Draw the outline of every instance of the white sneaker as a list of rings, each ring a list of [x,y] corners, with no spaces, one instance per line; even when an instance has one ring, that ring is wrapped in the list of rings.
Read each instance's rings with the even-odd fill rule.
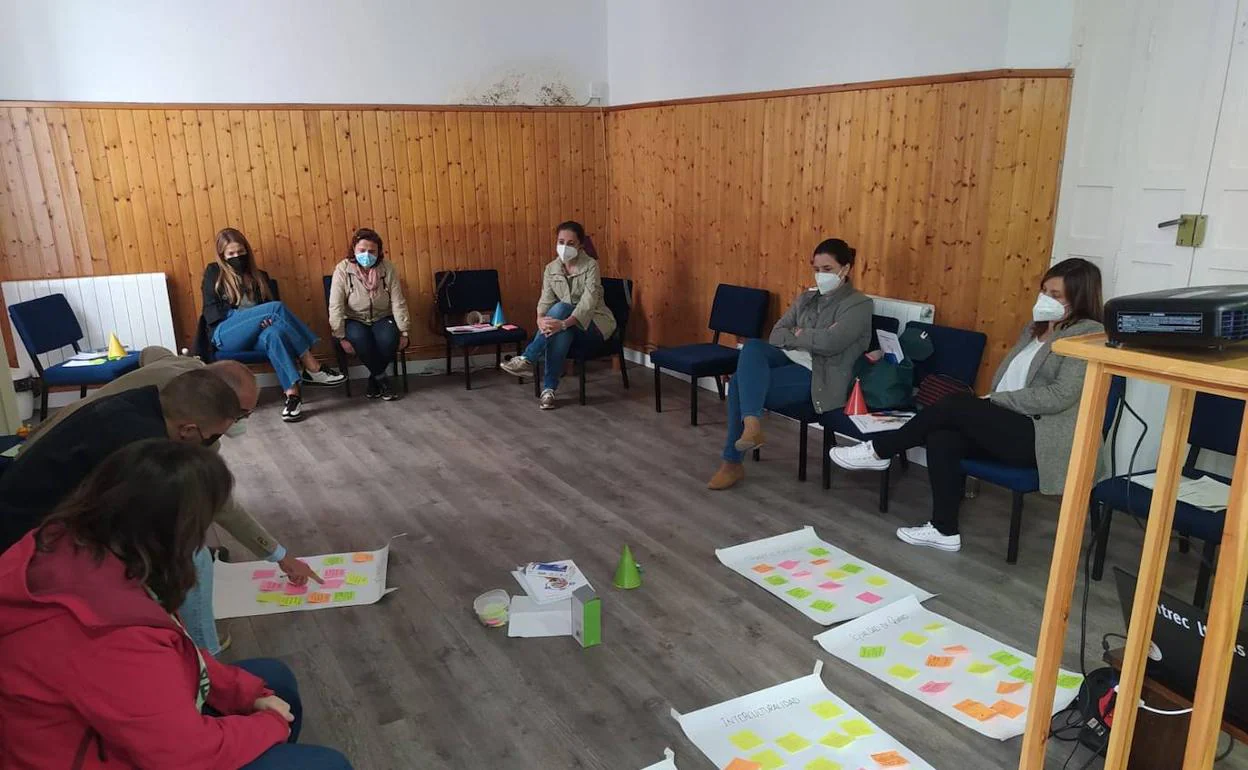
[[[830,459],[840,467],[850,470],[877,470],[881,471],[889,468],[891,464],[891,459],[881,459],[875,454],[873,442],[867,441],[855,445],[834,447],[829,452]]]
[[[555,399],[555,391],[551,389],[546,389],[541,392],[539,403],[539,408],[543,410],[550,410],[556,408]]]
[[[533,368],[530,362],[522,356],[514,356],[502,364],[500,368],[505,372],[514,376],[523,377],[532,375]]]
[[[929,547],[950,552],[960,551],[961,545],[960,535],[943,535],[929,522],[919,527],[904,527],[896,530],[897,537],[904,542],[912,545]]]
[[[325,386],[334,386],[342,384],[346,381],[345,375],[330,367],[324,366],[316,372],[304,371],[302,378],[304,382],[312,385]]]

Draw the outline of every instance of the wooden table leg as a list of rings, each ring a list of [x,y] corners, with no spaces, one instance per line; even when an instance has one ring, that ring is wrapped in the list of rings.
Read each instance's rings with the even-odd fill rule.
[[[1215,578],[1207,632],[1204,643],[1183,768],[1189,770],[1210,768],[1213,764],[1231,666],[1236,657],[1234,650],[1242,609],[1245,585],[1248,580],[1248,419],[1241,427],[1228,509],[1226,515],[1218,565]]]
[[[1098,453],[1102,442],[1101,431],[1111,377],[1102,363],[1090,362],[1087,367],[1057,530],[1055,547],[1047,590],[1035,670],[1020,763],[1020,770],[1043,770],[1058,671],[1063,655],[1065,634],[1087,516],[1088,502],[1096,474]]]
[[[1156,474],[1126,644],[1113,724],[1104,769],[1109,770],[1126,770],[1137,716],[1145,669],[1171,536],[1175,502],[1185,455],[1195,394],[1192,390],[1171,386],[1162,434]]]

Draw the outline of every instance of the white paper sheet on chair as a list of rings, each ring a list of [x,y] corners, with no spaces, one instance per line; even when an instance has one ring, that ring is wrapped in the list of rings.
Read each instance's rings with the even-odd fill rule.
[[[1230,486],[1209,476],[1202,476],[1196,479],[1184,478],[1180,480],[1177,496],[1177,500],[1212,512],[1225,511],[1229,505]],[[1132,482],[1152,490],[1156,482],[1156,472],[1131,477]]]

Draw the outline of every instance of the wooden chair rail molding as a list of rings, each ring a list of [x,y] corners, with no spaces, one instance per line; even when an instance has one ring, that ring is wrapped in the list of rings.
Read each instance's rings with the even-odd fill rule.
[[[178,342],[189,342],[200,307],[199,283],[217,229],[234,224],[250,236],[261,264],[282,284],[283,297],[324,335],[328,332],[320,280],[345,253],[350,232],[361,225],[377,228],[405,280],[414,318],[413,343],[422,352],[439,343],[431,329],[432,274],[441,269],[498,267],[509,317],[529,321],[557,221],[578,218],[595,237],[607,273],[635,278],[637,308],[629,332],[636,347],[702,340],[714,285],[727,281],[767,288],[775,294],[774,317],[809,280],[807,258],[819,237],[841,236],[858,248],[857,285],[873,293],[935,303],[939,322],[984,330],[991,340],[984,371],[996,365],[1026,319],[1036,281],[1048,263],[1070,85],[1067,70],[999,70],[604,108],[371,105],[221,105],[0,102],[0,281],[158,271],[168,274]],[[0,327],[13,354],[7,316]]]

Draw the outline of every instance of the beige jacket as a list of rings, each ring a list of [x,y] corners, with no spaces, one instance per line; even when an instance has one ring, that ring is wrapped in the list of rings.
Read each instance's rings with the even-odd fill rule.
[[[586,329],[592,321],[604,339],[610,339],[616,328],[615,317],[605,303],[598,261],[583,253],[574,263],[577,273],[570,276],[559,258],[554,259],[544,268],[542,290],[537,309],[538,316],[544,316],[558,301],[575,306],[571,316],[576,318],[582,329]]]
[[[162,388],[171,380],[185,372],[206,366],[198,358],[179,356],[162,347],[152,346],[141,351],[139,368],[93,391],[89,397],[78,400],[59,410],[35,430],[23,445],[24,452],[52,428],[84,405],[97,399],[152,385]],[[233,498],[217,515],[215,522],[255,554],[263,558],[275,552],[278,546],[277,540],[239,504]],[[219,450],[219,441],[212,445],[213,450]]]
[[[392,262],[383,259],[376,269],[381,270],[381,290],[372,297],[362,282],[351,270],[352,262],[344,258],[335,268],[332,279],[329,303],[329,320],[333,336],[340,339],[345,337],[345,322],[349,319],[370,325],[392,315],[400,333],[406,334],[409,330],[410,316],[397,271]]]

